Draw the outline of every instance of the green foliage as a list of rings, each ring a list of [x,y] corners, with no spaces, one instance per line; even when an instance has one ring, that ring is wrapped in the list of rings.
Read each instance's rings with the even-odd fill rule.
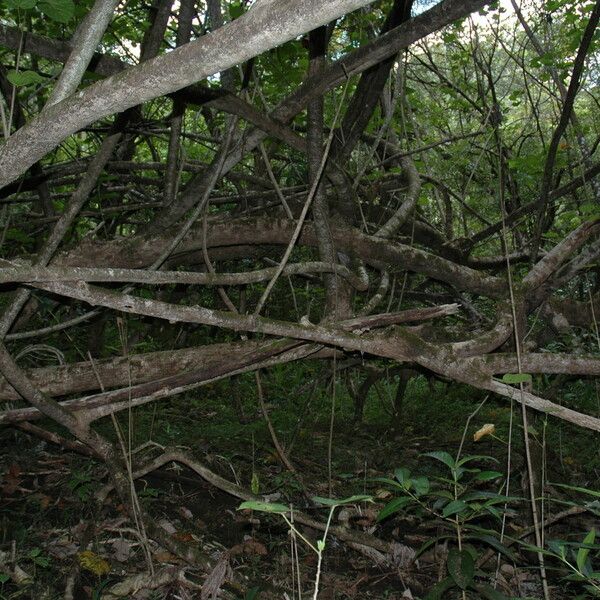
[[[506,596],[488,585],[477,583],[475,579],[476,572],[474,559],[471,552],[453,547],[449,552],[446,566],[449,576],[443,579],[430,590],[428,594],[424,597],[424,600],[441,600],[450,589],[457,588],[462,591],[471,590],[478,594],[478,598],[483,598],[489,600],[509,600]]]
[[[491,456],[465,456],[457,462],[448,452],[436,451],[422,455],[440,461],[450,470],[452,479],[441,477],[435,477],[436,485],[432,486],[429,478],[424,476],[412,477],[408,469],[395,469],[396,481],[385,478],[378,478],[374,481],[383,483],[394,492],[403,494],[391,500],[380,512],[378,516],[379,521],[405,509],[420,509],[436,515],[441,519],[452,522],[457,518],[466,523],[491,514],[496,519],[502,511],[497,506],[515,499],[503,495],[478,489],[479,484],[500,478],[502,474],[495,471],[483,471],[477,468],[467,468],[463,466],[476,460],[496,460]],[[463,478],[468,474],[468,481],[463,482]],[[458,494],[453,494],[456,488]]]
[[[14,228],[9,228],[6,233],[6,238],[11,241],[21,243],[19,244],[26,245],[33,244],[35,240],[30,236],[26,234],[20,229]]]
[[[503,375],[502,380],[505,383],[512,385],[524,383],[523,384],[532,384],[532,377],[530,374],[516,373],[508,373]]]
[[[451,548],[448,554],[447,563],[448,572],[454,582],[460,589],[465,590],[473,583],[475,572],[475,566],[472,555],[465,550],[459,550],[456,548]]]
[[[378,522],[402,512],[413,511],[423,516],[427,515],[436,517],[450,529],[454,528],[459,539],[472,541],[484,546],[489,546],[513,558],[511,551],[500,541],[498,532],[481,526],[479,522],[486,523],[490,518],[500,524],[502,514],[508,511],[507,505],[517,500],[496,492],[480,489],[481,485],[503,477],[500,472],[485,470],[471,466],[475,462],[496,461],[494,457],[482,455],[470,455],[456,459],[445,451],[434,451],[421,455],[441,463],[449,471],[450,477],[438,477],[412,476],[410,470],[403,468],[394,470],[395,479],[378,478],[374,481],[385,484],[396,496],[378,513]],[[457,587],[462,590],[473,589],[486,598],[504,598],[501,594],[490,588],[475,582],[475,569],[474,564],[477,552],[474,548],[458,550],[455,546],[449,553],[447,565],[449,576],[437,584],[425,598],[432,600],[443,597],[448,590]],[[440,537],[425,543],[420,552],[437,542]]]
[[[244,600],[258,600],[260,592],[260,587],[254,587],[252,588],[247,590],[245,596]]]
[[[588,560],[590,550],[594,548],[594,543],[596,535],[595,529],[593,527],[584,539],[582,547],[577,551],[576,560],[577,567],[580,572],[587,576],[591,576],[593,572],[591,566],[591,564]],[[598,550],[600,546],[596,546]]]
[[[148,487],[145,487],[141,490],[137,492],[138,497],[143,498],[157,498],[160,494],[161,493],[159,489],[150,487],[146,486]]]
[[[366,495],[354,495],[347,498],[341,499],[318,497],[316,496],[312,498],[313,502],[329,507],[336,507],[348,504],[352,504],[365,501],[372,502],[372,496]]]
[[[600,491],[594,490],[589,489],[576,486],[558,483],[553,483],[552,485],[583,494],[595,497],[600,499]]]
[[[584,589],[594,597],[598,597],[600,593],[600,570],[595,570],[592,561],[592,555],[597,565],[600,560],[600,545],[595,543],[596,532],[593,527],[580,543],[557,539],[548,540],[547,549],[537,547],[526,544],[521,544],[525,547],[555,559],[564,566],[569,574],[564,577],[565,585],[569,582],[575,582],[582,585]]]
[[[39,547],[37,547],[30,550],[27,557],[36,567],[46,568],[50,566],[50,558],[44,555]]]
[[[6,77],[13,85],[17,87],[21,87],[25,85],[30,85],[36,83],[42,83],[46,80],[43,77],[34,71],[17,71],[13,70],[9,71]]]
[[[556,69],[561,80],[568,83],[574,55],[594,2],[571,0],[549,0],[530,17],[533,29],[543,37],[547,50],[539,57],[522,32],[499,26],[496,40],[481,27],[476,47],[466,21],[445,28],[424,47],[414,45],[399,63],[408,69],[399,74],[398,106],[391,127],[412,155],[419,170],[461,194],[450,199],[453,236],[446,243],[456,250],[487,223],[497,223],[503,214],[498,203],[498,165],[487,108],[497,101],[502,118],[497,132],[505,146],[507,198],[520,207],[538,199],[539,186],[555,121],[556,93],[550,71]],[[472,390],[456,383],[447,389],[420,376],[410,381],[403,406],[401,437],[389,432],[390,406],[396,383],[393,377],[371,392],[360,437],[336,430],[332,467],[356,477],[355,461],[394,475],[376,479],[395,495],[378,513],[379,524],[405,513],[440,522],[442,539],[456,540],[458,527],[464,547],[451,546],[447,577],[427,596],[433,598],[465,589],[481,598],[499,598],[472,568],[474,556],[470,544],[492,548],[513,560],[519,559],[499,538],[497,525],[518,501],[500,494],[502,473],[489,467],[494,457],[471,455],[458,459],[444,449],[420,455],[431,459],[421,470],[410,462],[411,442],[419,440],[419,448],[456,448],[460,434],[450,423],[462,422],[478,399]],[[280,504],[249,502],[240,507],[287,516],[290,499],[302,489],[287,471],[273,473],[270,439],[262,421],[239,424],[227,383],[218,382],[185,396],[182,413],[162,404],[136,411],[135,441],[198,446],[198,430],[189,423],[202,419],[201,443],[228,459],[235,457],[242,464],[242,478],[256,495],[278,489],[286,499]],[[294,391],[320,375],[320,367],[310,363],[271,368],[267,377],[274,426],[296,451],[320,451],[324,445],[323,423],[329,420],[329,395],[319,387],[309,409],[308,393]],[[101,240],[142,231],[156,213],[150,206],[114,219],[102,210],[123,208],[135,199],[117,174],[103,176],[86,209],[64,239],[64,248],[73,247],[84,235]],[[249,100],[260,112],[269,110],[302,84],[308,69],[307,50],[303,40],[293,40],[256,58]],[[30,32],[67,41],[93,2],[65,0],[7,0],[0,8],[1,18]],[[600,454],[580,451],[595,444],[595,433],[575,431],[550,423],[546,440],[551,466],[587,481],[600,467]],[[100,50],[133,64],[149,22],[148,2],[133,0],[118,8]],[[194,166],[209,162],[224,128],[224,116],[212,109],[186,114],[181,155]],[[328,59],[334,59],[373,39],[391,2],[385,2],[342,18],[332,30]],[[553,202],[543,239],[544,251],[565,238],[577,225],[598,217],[599,209],[586,189]],[[29,118],[46,99],[57,64],[22,53],[19,69],[8,73]],[[596,534],[594,528],[578,541],[553,540],[545,553],[572,573],[567,583],[587,584],[598,569]],[[131,144],[134,162],[165,161],[169,141],[164,133],[153,134],[153,125],[163,126],[171,114],[171,99],[158,99],[143,106],[139,117],[146,133]],[[368,208],[384,206],[386,177],[401,196],[405,175],[400,167],[371,168],[357,184],[356,194],[369,222]],[[36,252],[41,237],[37,230],[12,225],[26,220],[38,209],[32,202],[7,204],[6,255]],[[67,141],[45,160],[53,166],[83,161],[98,148],[98,139],[112,123],[106,118]],[[280,185],[305,185],[308,170],[305,155],[267,142],[273,168]],[[176,347],[178,333],[154,332],[145,319],[130,319],[134,353]],[[416,215],[434,232],[443,232],[445,224],[440,187],[424,181]],[[238,195],[253,189],[245,178],[253,171],[251,159],[219,185],[218,195],[231,195],[231,203],[210,206],[211,217],[229,213]],[[314,276],[306,286],[292,282],[298,311],[317,322],[324,303],[323,285]],[[581,174],[583,163],[570,131],[559,148],[555,178],[558,186]],[[597,91],[591,78],[575,103],[582,132],[593,141],[597,136]],[[597,398],[589,381],[567,381],[560,391],[565,405],[590,414],[597,409]],[[396,279],[389,303],[393,311],[402,288],[403,306],[412,306],[408,292],[448,293],[437,284],[411,272],[402,286]],[[84,309],[74,304],[57,308],[53,299],[41,297],[31,328],[70,318]],[[596,352],[596,338],[580,329],[552,342],[551,351]],[[84,328],[47,339],[78,360],[85,351],[89,332]],[[268,316],[290,320],[292,301],[286,278],[276,285]],[[188,345],[237,339],[232,333],[199,326],[186,332]],[[492,399],[480,414],[497,425],[499,438],[506,438],[510,409]],[[342,104],[342,116],[359,78],[351,77],[346,98],[338,88],[325,96],[326,124]],[[89,501],[96,486],[90,472],[74,472],[68,485],[82,501]],[[256,409],[252,377],[241,375],[238,380],[241,411],[252,418]],[[160,197],[160,171],[145,169],[136,173],[140,180],[159,179],[159,184],[136,183],[133,190],[148,198]],[[464,261],[501,255],[501,246],[497,235],[479,244]],[[222,309],[211,290],[193,289],[181,302]],[[511,233],[520,245],[537,224],[533,212],[510,225]],[[61,215],[75,186],[72,180],[53,189],[54,210]],[[246,258],[219,264],[222,271],[253,270],[268,264],[260,259]],[[103,357],[123,353],[113,322],[107,326]],[[336,424],[347,422],[351,401],[338,382]],[[484,323],[496,319],[496,308],[483,298],[469,297]],[[343,168],[350,176],[369,161],[365,142]],[[247,10],[248,2],[235,0],[223,3],[225,19],[236,20]],[[316,497],[315,502],[331,510],[343,504],[371,500],[358,494],[340,500]],[[587,283],[581,289],[567,284],[556,293],[568,298],[586,299]],[[501,380],[509,386],[533,382],[530,374],[506,373]],[[251,307],[266,286],[262,282],[244,288]],[[462,315],[447,329],[456,339],[464,339],[465,321]],[[586,496],[591,510],[600,492],[556,483]],[[315,259],[316,250],[298,247],[291,256],[293,260]],[[379,109],[366,130],[376,136],[385,116]],[[481,130],[483,135],[439,145],[439,140]],[[258,451],[251,470],[247,454],[251,436],[256,436]],[[296,116],[291,126],[305,136],[306,112]],[[481,12],[499,24],[502,8],[485,9]],[[171,21],[162,50],[173,44],[175,27]],[[152,501],[159,491],[148,487],[139,494]],[[393,456],[403,456],[403,467],[391,471]],[[155,288],[138,288],[140,297],[154,297]],[[517,263],[513,266],[516,282],[527,271]],[[533,337],[547,324],[530,322]],[[589,266],[590,287],[595,284],[595,264]],[[203,25],[195,23],[194,37],[204,34]],[[182,173],[181,190],[193,175]],[[316,549],[323,553],[326,541],[317,540]],[[518,447],[522,432],[515,430],[514,444]],[[432,153],[416,150],[434,143]],[[542,389],[551,382],[535,376]],[[490,69],[489,78],[479,68],[487,63]],[[524,65],[514,70],[513,55]],[[9,53],[6,65],[17,64]],[[220,86],[216,76],[207,85]],[[166,296],[176,289],[163,286]],[[265,177],[259,166],[253,175]],[[368,185],[374,198],[363,193]],[[341,439],[348,444],[347,457]]]
[[[5,0],[8,8],[16,10],[25,10],[27,11],[35,9],[39,10],[41,14],[58,23],[67,23],[73,18],[75,11],[75,6],[72,0]]]
[[[59,23],[68,23],[74,15],[74,4],[72,0],[40,0],[38,6],[40,11],[46,16]]]
[[[291,510],[288,506],[278,503],[273,503],[257,501],[244,501],[238,508],[238,510],[255,510],[259,512],[264,512],[268,513],[281,514],[289,513]]]
[[[6,4],[8,8],[18,10],[28,10],[34,8],[37,0],[6,0]]]
[[[42,83],[46,80],[37,73],[33,71],[22,71],[10,70],[7,75],[7,78],[14,86],[18,87],[25,86],[38,83]]]
[[[229,4],[228,10],[231,20],[238,18],[244,13],[244,4],[241,2],[233,2]]]
[[[92,476],[91,472],[88,468],[87,470],[78,470],[73,472],[68,482],[68,486],[72,492],[76,494],[82,502],[87,502],[90,498],[96,486]]]

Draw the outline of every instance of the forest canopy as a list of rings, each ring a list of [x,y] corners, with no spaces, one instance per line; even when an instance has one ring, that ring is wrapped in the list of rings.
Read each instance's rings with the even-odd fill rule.
[[[343,510],[376,495],[340,479],[343,452],[362,456],[363,448],[345,430],[366,434],[377,423],[372,439],[391,444],[379,475],[398,465],[416,430],[432,436],[425,449],[450,470],[454,483],[444,504],[426,503],[430,487],[401,470],[394,481],[408,500],[380,507],[378,524],[409,505],[444,522],[456,536],[446,557],[449,584],[435,596],[425,596],[429,585],[415,584],[414,597],[496,597],[500,567],[484,584],[465,548],[466,524],[482,516],[459,482],[467,471],[459,461],[465,439],[486,440],[501,482],[489,513],[498,523],[481,522],[488,544],[504,553],[511,478],[523,473],[522,527],[531,526],[528,550],[541,595],[548,600],[558,584],[546,574],[547,561],[570,562],[544,539],[546,483],[561,477],[564,488],[599,489],[600,286],[599,35],[600,0],[422,0],[5,0],[0,7],[0,417],[7,480],[17,478],[12,444],[33,449],[32,438],[101,470],[104,488],[94,490],[99,512],[114,488],[128,518],[144,531],[141,556],[151,565],[151,543],[208,573],[201,598],[217,578],[214,558],[182,547],[137,498],[135,480],[175,462],[258,511],[285,514],[294,496],[311,505]],[[262,505],[254,435],[296,484],[283,492],[283,510]],[[574,551],[573,591],[598,594],[600,582],[589,561],[599,551],[591,532]],[[187,440],[192,438],[216,455],[232,451],[235,438],[246,461],[221,471],[202,466]],[[311,478],[290,453],[297,439],[306,452],[322,432],[327,437],[320,474]],[[392,542],[374,526],[365,533],[332,532],[350,545],[393,556]],[[0,554],[3,584],[19,586],[14,564]],[[228,593],[251,593],[235,576],[223,573],[216,590],[228,579]],[[299,512],[298,523],[327,532],[330,525]],[[577,515],[599,510],[569,496]],[[314,589],[317,597],[323,547],[315,545],[319,568]],[[215,415],[222,427],[217,438],[206,414]],[[181,572],[173,581],[196,588]],[[331,504],[337,493],[351,499]]]

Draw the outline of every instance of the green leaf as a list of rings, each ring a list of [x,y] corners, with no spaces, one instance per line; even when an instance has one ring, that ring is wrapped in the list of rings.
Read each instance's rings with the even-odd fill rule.
[[[6,4],[8,8],[15,9],[28,10],[34,8],[37,0],[6,0]]]
[[[342,499],[336,499],[320,497],[316,496],[312,498],[313,501],[319,504],[332,507],[333,506],[337,506],[359,502],[365,501],[372,502],[373,500],[372,496],[366,495],[356,495]]]
[[[596,497],[600,498],[600,491],[592,490],[588,490],[588,489],[575,486],[571,486],[566,484],[555,483],[551,484],[552,485],[575,491],[586,494]]]
[[[493,503],[515,501],[519,499],[518,497],[510,497],[499,494],[495,492],[483,490],[474,490],[474,491],[465,493],[461,498],[465,501],[468,502],[475,500],[481,500],[490,501]]]
[[[499,521],[500,521],[502,517],[500,511],[494,507],[488,506],[489,507],[485,507],[485,510],[495,518]]]
[[[229,13],[232,20],[239,18],[244,12],[244,8],[241,2],[237,2],[232,4],[229,6]]]
[[[399,468],[394,471],[394,474],[396,478],[401,484],[405,484],[410,481],[410,474],[411,474],[410,470],[409,470],[405,468]]]
[[[478,481],[487,481],[491,480],[496,479],[503,476],[504,475],[500,472],[494,471],[484,471],[475,475],[474,479]]]
[[[593,527],[583,540],[583,544],[587,547],[582,547],[578,550],[576,558],[577,565],[580,572],[584,573],[586,568],[586,563],[591,547],[594,543],[595,539],[595,530]]]
[[[450,490],[446,489],[437,489],[432,491],[430,495],[436,497],[440,498],[444,498],[448,500],[454,500],[454,494]],[[439,478],[442,482],[448,485],[453,485],[453,482],[448,480]]]
[[[0,584],[3,584],[9,581],[10,580],[10,576],[5,573],[0,573]]]
[[[450,454],[444,451],[432,451],[434,452],[425,453],[423,456],[431,457],[442,462],[448,466],[449,468],[454,469],[456,465],[454,460]]]
[[[471,535],[463,537],[466,540],[471,540],[471,539],[480,541],[488,545],[506,556],[512,561],[516,561],[517,559],[516,555],[506,546],[503,544],[495,537],[492,535],[482,534],[480,535]]]
[[[405,490],[404,486],[403,486],[396,481],[389,478],[383,477],[379,477],[375,478],[371,478],[367,480],[369,481],[383,483],[384,483],[389,486],[403,491]]]
[[[74,15],[75,6],[74,5],[73,0],[41,0],[38,6],[41,12],[54,21],[61,23],[68,23]]]
[[[7,78],[14,86],[19,87],[43,82],[46,80],[36,72],[28,70],[26,71],[20,71],[10,70],[7,75]]]
[[[548,546],[550,550],[564,561],[566,558],[566,543],[561,540],[552,540],[548,542]]]
[[[442,513],[444,517],[448,517],[462,512],[468,508],[468,505],[464,501],[460,500],[454,500],[445,506]]]
[[[430,489],[430,483],[427,477],[423,476],[413,478],[412,482],[415,493],[418,497],[428,493]]]
[[[456,548],[452,548],[448,554],[447,565],[448,571],[453,580],[462,590],[466,590],[471,585],[473,581],[475,570],[475,565],[471,554],[465,550],[460,551]]]
[[[454,587],[455,583],[451,577],[447,577],[435,585],[424,598],[424,600],[441,600],[444,595],[446,591]]]
[[[499,461],[494,457],[486,455],[468,455],[459,460],[456,464],[457,466],[461,466],[469,462],[476,460],[485,460],[495,462]]]
[[[246,509],[255,510],[260,512],[275,513],[286,513],[290,512],[290,508],[288,506],[278,503],[272,503],[257,501],[244,501],[236,510],[242,510]]]
[[[258,495],[260,487],[259,479],[258,475],[255,471],[252,475],[251,484],[251,490],[253,494]]]
[[[475,590],[479,593],[481,597],[487,600],[509,600],[507,596],[504,595],[487,584],[472,586],[474,590]]]
[[[252,588],[247,590],[245,595],[244,600],[257,600],[260,592],[260,587],[254,587]]]
[[[378,514],[376,520],[379,522],[405,507],[413,499],[408,496],[401,497],[395,498],[388,503]]]
[[[508,373],[503,375],[502,381],[507,384],[511,384],[532,383],[532,378],[531,374],[518,374]]]

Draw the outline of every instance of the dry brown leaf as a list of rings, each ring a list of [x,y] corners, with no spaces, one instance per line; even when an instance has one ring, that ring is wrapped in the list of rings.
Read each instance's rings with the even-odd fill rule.
[[[39,500],[40,506],[42,510],[47,509],[51,502],[52,502],[52,498],[49,496],[45,494],[40,494]]]
[[[376,499],[384,500],[391,497],[392,493],[388,490],[381,488],[380,488],[376,490],[375,495]]]
[[[126,579],[113,586],[103,594],[102,598],[108,600],[115,600],[118,598],[123,598],[130,599],[136,596],[140,591],[156,589],[165,585],[178,581],[182,575],[180,569],[175,567],[167,567],[159,570],[153,575],[146,573],[137,574]]]
[[[48,554],[54,558],[61,560],[71,557],[77,554],[79,548],[77,544],[72,541],[69,537],[65,536],[64,537],[54,540],[48,543],[47,548]]]
[[[169,563],[178,562],[178,559],[174,555],[167,551],[160,551],[153,554],[153,558],[158,562],[163,563]]]
[[[268,554],[266,546],[260,542],[253,539],[248,539],[243,542],[232,547],[230,551],[230,555],[257,555],[264,556]]]
[[[15,463],[12,463],[3,478],[3,483],[2,487],[3,491],[6,495],[12,495],[18,489],[21,482],[21,469],[19,465]]]
[[[495,433],[495,424],[485,424],[474,434],[473,438],[476,443],[478,441],[482,438],[488,435],[491,435]]]
[[[131,542],[123,538],[115,540],[112,544],[113,550],[113,558],[119,562],[126,562],[129,558],[131,554],[131,550],[132,546]]]
[[[164,530],[168,533],[172,535],[176,533],[177,529],[176,528],[170,521],[165,518],[163,518],[158,521],[158,525]]]
[[[202,600],[216,600],[221,587],[225,580],[231,577],[231,569],[229,563],[229,555],[225,552],[218,561],[213,569],[206,579],[202,587],[200,598]]]
[[[11,575],[12,579],[16,585],[29,585],[34,579],[18,565],[16,565]]]

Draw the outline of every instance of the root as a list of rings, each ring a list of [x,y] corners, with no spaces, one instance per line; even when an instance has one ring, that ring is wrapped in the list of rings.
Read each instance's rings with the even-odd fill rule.
[[[167,449],[166,452],[132,473],[135,480],[171,462],[176,462],[189,468],[213,486],[241,500],[248,501],[263,501],[262,497],[256,495],[216,474],[200,462],[181,451]],[[352,530],[337,526],[331,526],[328,531],[339,540],[345,542],[354,549],[373,559],[372,550],[376,550],[387,559],[388,564],[393,564],[399,544],[382,540],[369,534]],[[325,523],[314,519],[302,512],[294,508],[294,522],[321,531],[325,531],[326,527]],[[113,488],[112,484],[107,484],[98,494],[100,498],[105,498]],[[380,558],[380,563],[385,559]]]

